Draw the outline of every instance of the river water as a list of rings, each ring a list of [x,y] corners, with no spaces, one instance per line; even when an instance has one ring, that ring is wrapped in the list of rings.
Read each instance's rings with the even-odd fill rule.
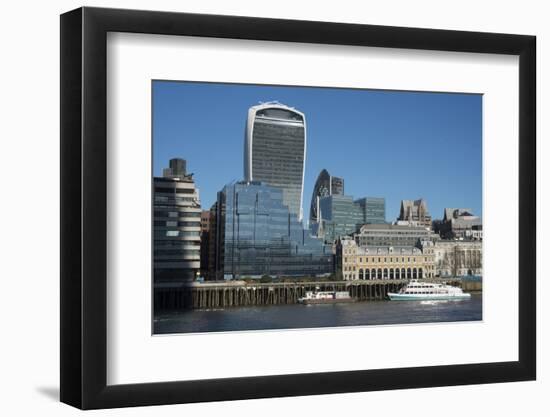
[[[250,307],[237,307],[220,309],[192,310],[157,315],[154,319],[154,334],[258,330],[330,327],[346,326],[426,323],[482,320],[482,294],[472,294],[471,299],[452,301],[369,301],[344,304],[303,305],[300,304]]]

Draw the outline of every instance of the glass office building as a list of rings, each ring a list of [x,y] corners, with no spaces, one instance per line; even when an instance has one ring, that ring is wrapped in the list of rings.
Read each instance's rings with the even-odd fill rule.
[[[363,213],[363,217],[362,224],[382,224],[386,223],[385,198],[377,197],[364,197],[354,202],[360,206]]]
[[[360,205],[354,203],[352,196],[340,195],[330,195],[319,199],[319,207],[321,220],[318,232],[319,236],[323,236],[326,242],[332,242],[339,238],[356,232],[363,223],[364,215]]]
[[[244,155],[244,177],[246,181],[259,181],[280,188],[283,193],[283,202],[298,219],[302,220],[302,211],[304,167],[306,144],[306,123],[304,114],[292,108],[277,102],[267,102],[250,108],[245,132]]]
[[[326,275],[333,272],[333,259],[332,248],[310,234],[284,203],[284,193],[282,189],[258,182],[240,182],[226,186],[219,194],[217,203],[219,216],[217,223],[217,267],[221,269],[225,279],[247,278],[259,278],[264,275],[275,276],[290,276],[294,277]]]

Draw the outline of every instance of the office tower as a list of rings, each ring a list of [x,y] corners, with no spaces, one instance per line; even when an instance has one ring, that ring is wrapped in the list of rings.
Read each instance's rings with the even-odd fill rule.
[[[363,215],[362,224],[382,224],[386,223],[385,198],[377,197],[365,197],[359,199],[355,201],[361,208]]]
[[[342,237],[356,232],[363,222],[363,213],[361,207],[353,201],[353,197],[344,195],[331,195],[319,198],[319,203],[320,219],[317,235],[324,238],[325,241],[331,243]]]
[[[298,219],[302,220],[303,211],[302,206],[306,143],[306,123],[304,114],[295,109],[277,102],[267,102],[250,108],[246,125],[244,147],[244,176],[246,181],[260,181],[266,184],[280,188],[283,193],[283,202]]]
[[[310,224],[320,221],[318,206],[320,198],[332,195],[344,195],[344,182],[343,178],[331,176],[325,168],[320,173],[315,183],[312,195],[309,216]]]

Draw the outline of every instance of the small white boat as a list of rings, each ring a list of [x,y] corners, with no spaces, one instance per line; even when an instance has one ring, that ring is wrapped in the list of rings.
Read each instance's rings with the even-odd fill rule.
[[[461,288],[449,285],[436,283],[424,282],[414,279],[407,284],[397,293],[388,293],[389,299],[393,301],[400,300],[454,300],[467,299],[472,296],[468,293],[464,293]]]
[[[323,304],[348,302],[353,302],[356,300],[351,297],[347,291],[309,291],[304,295],[306,296],[298,298],[298,302],[304,304]]]

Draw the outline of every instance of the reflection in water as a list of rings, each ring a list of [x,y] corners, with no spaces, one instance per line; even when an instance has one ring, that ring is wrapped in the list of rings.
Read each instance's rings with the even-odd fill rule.
[[[202,332],[281,329],[327,327],[367,325],[401,324],[464,321],[477,321],[482,319],[482,294],[473,294],[470,299],[462,300],[398,301],[373,301],[345,304],[264,306],[258,307],[241,307],[222,309],[188,310],[177,313],[164,314],[155,316],[154,323],[155,334]]]

